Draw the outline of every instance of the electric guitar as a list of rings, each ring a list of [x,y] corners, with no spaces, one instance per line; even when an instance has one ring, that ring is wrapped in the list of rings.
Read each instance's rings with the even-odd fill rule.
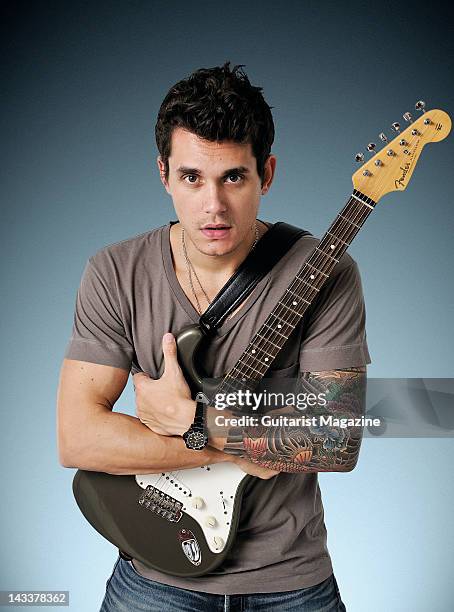
[[[78,469],[73,482],[73,491],[80,510],[95,529],[127,556],[137,559],[147,567],[178,576],[194,577],[211,572],[222,563],[234,541],[239,519],[243,491],[248,480],[252,478],[234,464],[229,462],[175,472],[120,476]],[[414,122],[409,112],[402,115],[409,124],[401,133],[398,122],[391,125],[397,135],[389,143],[384,133],[379,136],[386,144],[382,150],[375,152],[375,143],[370,143],[367,148],[373,154],[367,162],[361,153],[355,159],[363,165],[353,175],[353,191],[346,204],[295,276],[263,324],[247,345],[237,363],[220,379],[212,380],[211,387],[207,390],[207,376],[197,368],[197,354],[203,347],[204,334],[198,325],[189,325],[177,335],[178,358],[191,390],[202,391],[209,396],[237,391],[240,384],[250,389],[258,384],[328,278],[337,263],[382,197],[392,191],[403,191],[407,186],[426,143],[441,141],[450,133],[451,119],[443,110],[424,111],[425,105],[421,100],[415,107],[424,113]]]

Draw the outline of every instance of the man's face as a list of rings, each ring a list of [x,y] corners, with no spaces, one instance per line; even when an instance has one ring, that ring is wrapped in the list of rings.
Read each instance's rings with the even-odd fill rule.
[[[167,191],[171,195],[178,219],[196,249],[207,255],[223,255],[234,252],[244,240],[252,240],[261,195],[267,191],[271,182],[276,158],[270,156],[266,163],[265,179],[263,187],[257,171],[256,161],[250,144],[239,144],[231,141],[213,142],[204,140],[192,133],[181,128],[175,128],[172,135],[168,182],[164,176],[164,165],[158,157],[158,164],[162,181]],[[216,225],[223,226],[223,229],[213,229]]]

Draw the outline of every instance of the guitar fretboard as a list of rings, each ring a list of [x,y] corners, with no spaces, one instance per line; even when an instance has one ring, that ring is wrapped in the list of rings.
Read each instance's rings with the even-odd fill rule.
[[[365,222],[376,203],[355,189],[346,204],[302,266],[260,328],[254,336],[234,366],[229,370],[216,390],[216,393],[233,393],[241,389],[253,389],[263,377],[312,302],[328,279],[334,268]]]

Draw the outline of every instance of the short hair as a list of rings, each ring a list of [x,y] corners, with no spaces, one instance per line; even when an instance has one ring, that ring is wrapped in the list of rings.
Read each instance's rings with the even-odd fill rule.
[[[200,68],[184,79],[172,86],[161,104],[155,128],[156,142],[162,160],[165,165],[165,176],[168,180],[169,167],[168,160],[171,153],[171,138],[174,127],[181,127],[208,141],[220,141],[229,140],[244,144],[250,143],[257,165],[257,172],[263,184],[265,163],[270,153],[275,131],[271,108],[264,99],[261,87],[251,85],[246,73],[242,69],[244,65],[237,65],[230,69],[230,61],[223,65],[211,68]]]

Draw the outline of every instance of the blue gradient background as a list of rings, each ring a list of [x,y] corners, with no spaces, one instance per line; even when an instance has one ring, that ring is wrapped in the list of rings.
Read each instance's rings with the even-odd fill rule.
[[[320,236],[350,194],[354,154],[385,131],[422,97],[430,108],[439,107],[453,114],[452,41],[448,29],[450,17],[446,3],[415,4],[344,2],[228,2],[117,2],[15,3],[4,11],[2,82],[6,85],[2,117],[2,339],[1,524],[2,536],[0,589],[70,589],[72,611],[98,611],[117,551],[91,529],[77,509],[70,490],[74,471],[58,466],[55,430],[55,402],[60,364],[71,330],[76,291],[86,259],[100,248],[174,219],[172,204],[159,181],[155,165],[154,123],[160,102],[171,85],[194,70],[230,61],[244,64],[252,82],[262,86],[273,111],[278,135],[273,150],[279,160],[273,189],[262,201],[261,218],[297,223]],[[454,530],[452,524],[454,440],[450,439],[368,439],[364,441],[358,466],[351,474],[324,474],[320,477],[330,549],[341,592],[349,612],[452,611]],[[454,137],[426,148],[407,191],[384,198],[349,251],[361,268],[367,308],[371,377],[453,377],[452,275],[454,214],[452,177]],[[130,382],[116,409],[133,414],[133,396]]]

